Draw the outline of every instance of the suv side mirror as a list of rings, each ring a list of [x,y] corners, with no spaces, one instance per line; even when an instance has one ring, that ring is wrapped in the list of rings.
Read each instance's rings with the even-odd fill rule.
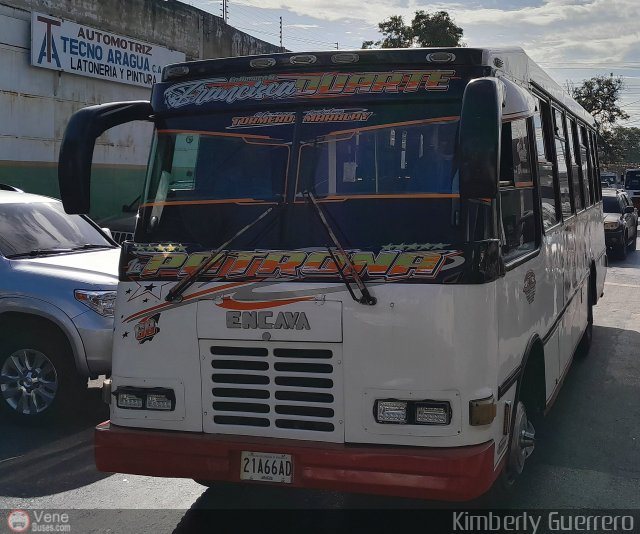
[[[504,99],[504,86],[501,81],[495,78],[479,78],[471,81],[465,89],[463,97],[459,131],[460,177],[460,195],[464,198],[494,198],[498,191],[498,179],[500,172],[500,160],[502,103]]]
[[[625,214],[630,213],[634,213],[635,211],[635,207],[633,206],[627,206],[624,208],[624,212]]]
[[[58,173],[60,191],[65,211],[72,214],[83,213],[88,213],[90,206],[90,193],[91,167],[96,139],[107,130],[115,126],[138,120],[150,120],[153,110],[149,101],[133,101],[135,102],[111,103],[83,108],[72,115],[67,125],[60,150]]]

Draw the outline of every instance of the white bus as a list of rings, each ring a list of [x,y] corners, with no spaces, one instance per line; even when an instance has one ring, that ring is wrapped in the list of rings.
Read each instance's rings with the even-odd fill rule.
[[[534,420],[551,406],[576,352],[587,352],[592,336],[592,308],[603,292],[606,261],[593,119],[520,49],[459,48],[293,53],[203,61],[167,66],[149,101],[108,104],[80,110],[69,122],[60,156],[60,186],[67,211],[88,212],[91,157],[94,139],[106,129],[135,119],[153,122],[155,134],[134,240],[122,246],[111,377],[104,387],[112,418],[95,430],[96,463],[102,471],[375,493],[428,499],[467,500],[485,493],[497,480],[512,485],[534,447]]]

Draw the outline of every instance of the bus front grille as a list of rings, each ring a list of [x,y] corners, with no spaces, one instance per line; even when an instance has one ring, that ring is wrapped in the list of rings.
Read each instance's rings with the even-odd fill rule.
[[[204,415],[203,424],[205,432],[228,434],[241,434],[340,442],[344,440],[342,405],[342,364],[341,345],[313,343],[299,344],[285,343],[229,342],[201,340]]]

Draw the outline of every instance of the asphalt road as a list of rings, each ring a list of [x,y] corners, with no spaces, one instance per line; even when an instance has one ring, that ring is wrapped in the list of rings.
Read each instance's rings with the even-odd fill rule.
[[[513,508],[559,508],[640,509],[640,305],[640,251],[630,254],[624,262],[611,261],[604,294],[595,310],[595,323],[592,349],[587,359],[575,361],[551,412],[537,428],[537,445],[515,490],[499,506]],[[92,431],[94,424],[108,418],[108,410],[100,402],[98,388],[92,387],[77,413],[62,425],[33,428],[18,427],[0,417],[0,509],[72,509],[72,532],[192,532],[201,530],[192,526],[202,519],[194,509],[232,509],[313,508],[337,510],[352,508],[441,508],[439,503],[318,491],[298,491],[279,487],[221,485],[208,489],[190,480],[163,479],[97,472],[93,464]],[[481,500],[471,506],[496,506],[495,502]],[[0,516],[0,533],[6,528],[4,518]]]

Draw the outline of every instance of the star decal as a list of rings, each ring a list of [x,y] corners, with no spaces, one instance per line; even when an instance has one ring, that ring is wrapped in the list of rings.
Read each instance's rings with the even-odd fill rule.
[[[128,290],[127,288],[126,294],[130,294],[132,291],[130,287]]]
[[[171,283],[165,284],[156,284],[152,283],[146,284],[142,284],[135,282],[137,286],[133,289],[133,293],[128,297],[127,301],[129,302],[142,297],[147,299],[143,302],[148,302],[149,297],[150,299],[152,297],[158,300],[162,300],[163,291],[163,287]]]
[[[147,303],[149,299],[148,298],[144,298],[146,299],[143,299],[143,303]]]
[[[122,338],[124,338],[128,337],[128,332],[124,332],[122,335]]]

